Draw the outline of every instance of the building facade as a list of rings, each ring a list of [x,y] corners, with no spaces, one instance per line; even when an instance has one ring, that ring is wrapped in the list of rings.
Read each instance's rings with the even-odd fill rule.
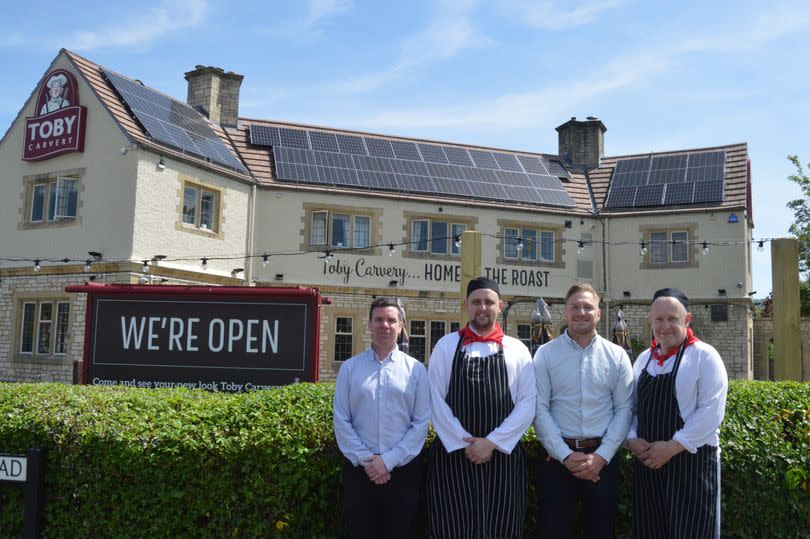
[[[528,341],[533,300],[543,296],[559,331],[563,296],[574,282],[589,281],[603,294],[601,334],[608,335],[617,309],[623,309],[632,335],[642,343],[651,340],[646,314],[652,292],[666,285],[682,288],[691,298],[696,333],[719,349],[731,377],[753,378],[751,275],[752,222],[747,145],[743,143],[659,153],[605,157],[605,125],[596,118],[572,119],[558,127],[559,145],[554,153],[524,152],[238,117],[240,75],[201,65],[185,75],[190,85],[186,104],[63,49],[49,66],[0,144],[0,380],[72,382],[84,349],[85,297],[64,292],[66,286],[90,280],[124,283],[318,287],[333,302],[322,307],[320,379],[333,380],[342,361],[369,345],[365,330],[368,306],[375,295],[397,295],[405,302],[411,354],[429,362],[432,345],[459,324],[460,236],[466,230],[480,231],[483,272],[498,281],[509,308],[507,333]],[[66,94],[74,109],[46,110],[50,80],[62,73],[76,82]]]

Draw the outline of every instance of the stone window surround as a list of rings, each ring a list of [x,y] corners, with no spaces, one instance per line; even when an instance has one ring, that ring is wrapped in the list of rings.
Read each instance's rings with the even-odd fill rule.
[[[382,251],[380,246],[383,242],[382,233],[382,209],[352,206],[346,206],[331,204],[303,203],[302,229],[303,233],[299,247],[300,251],[325,251],[338,252],[344,248],[334,248],[329,245],[328,230],[326,245],[310,245],[312,214],[321,211],[327,211],[331,214],[336,213],[349,215],[352,219],[356,216],[365,216],[370,217],[370,228],[369,247],[360,249],[350,248],[351,253],[375,255],[381,255]],[[352,228],[350,234],[354,233]]]
[[[425,366],[429,365],[430,357],[432,352],[430,338],[431,340],[431,322],[445,322],[445,334],[448,334],[452,323],[459,323],[458,314],[456,313],[442,313],[423,311],[415,311],[407,310],[406,327],[408,331],[409,340],[412,338],[411,333],[411,322],[416,321],[421,321],[425,323],[425,334],[418,337],[425,339]],[[463,326],[459,324],[459,327]]]
[[[179,181],[177,213],[178,217],[175,228],[181,231],[206,237],[224,240],[225,210],[226,207],[224,194],[225,190],[224,188],[207,181],[181,174],[179,174]],[[183,221],[183,212],[184,206],[185,188],[187,184],[196,188],[214,192],[216,193],[217,201],[217,230],[202,229],[194,225],[188,224]]]
[[[76,314],[76,310],[70,295],[64,292],[52,291],[50,292],[13,293],[11,298],[13,307],[11,326],[13,333],[10,340],[11,350],[10,356],[13,361],[21,363],[30,363],[34,361],[41,363],[62,364],[72,364],[73,360],[70,356],[70,350],[72,343],[74,318]],[[69,330],[66,346],[67,350],[65,354],[52,354],[44,355],[36,353],[24,353],[20,352],[22,332],[23,312],[23,304],[28,303],[42,303],[49,302],[54,304],[54,309],[52,321],[52,339],[55,339],[56,323],[56,304],[60,302],[69,302],[68,318],[67,322]]]
[[[424,220],[445,222],[448,226],[448,234],[451,232],[453,224],[461,224],[466,226],[466,231],[471,231],[475,230],[478,223],[478,218],[470,216],[451,215],[442,213],[438,215],[434,213],[404,211],[403,237],[406,238],[407,243],[403,246],[402,253],[402,258],[423,259],[460,260],[460,253],[452,255],[450,247],[447,254],[435,253],[429,251],[414,251],[410,248],[412,244],[411,240],[412,226],[413,221]]]
[[[350,357],[359,354],[364,348],[362,338],[365,331],[366,319],[356,311],[348,309],[339,309],[331,312],[328,317],[326,329],[326,339],[327,361],[333,365],[341,365],[345,362],[335,360],[335,338],[337,326],[337,318],[352,318],[352,351]]]
[[[83,180],[86,173],[86,168],[77,168],[52,171],[38,174],[22,176],[22,191],[20,197],[21,203],[18,211],[19,215],[18,230],[36,229],[45,227],[56,228],[77,226],[81,224],[81,211],[83,204],[83,195],[85,188]],[[62,177],[69,178],[77,180],[77,196],[76,217],[72,218],[53,221],[44,220],[40,222],[31,222],[31,216],[33,192],[33,187],[38,184],[48,183]]]
[[[497,242],[496,247],[496,264],[500,265],[521,266],[539,266],[546,267],[565,268],[565,264],[563,261],[565,250],[563,238],[563,225],[555,224],[540,221],[532,223],[531,222],[502,219],[498,219],[497,223],[500,237]],[[538,233],[538,239],[541,231],[549,231],[554,233],[555,239],[555,256],[554,261],[545,261],[539,259],[539,247],[538,249],[538,260],[523,260],[504,257],[504,241],[506,228],[513,228],[522,229],[526,228],[535,229]]]
[[[646,254],[642,257],[639,265],[639,269],[661,269],[684,268],[699,268],[699,263],[698,250],[701,246],[695,241],[698,237],[698,232],[699,226],[697,222],[684,222],[680,223],[665,223],[653,225],[643,225],[639,228],[642,238],[648,250]],[[688,240],[687,247],[688,261],[682,262],[652,263],[651,234],[655,232],[665,232],[669,235],[673,231],[677,232],[686,231]]]

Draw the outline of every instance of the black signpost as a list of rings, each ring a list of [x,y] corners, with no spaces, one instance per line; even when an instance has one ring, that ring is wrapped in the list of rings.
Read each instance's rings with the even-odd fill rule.
[[[88,285],[67,287],[67,292],[88,292],[84,362],[81,382],[94,385],[120,385],[145,388],[182,387],[232,392],[248,391],[304,381],[317,381],[321,297],[316,289],[302,287],[282,288],[126,285]]]
[[[22,487],[24,492],[24,520],[22,538],[27,539],[41,538],[43,525],[42,518],[45,498],[44,493],[44,485],[47,451],[46,447],[35,447],[29,449],[25,455],[5,454],[0,454],[0,483],[8,484]]]

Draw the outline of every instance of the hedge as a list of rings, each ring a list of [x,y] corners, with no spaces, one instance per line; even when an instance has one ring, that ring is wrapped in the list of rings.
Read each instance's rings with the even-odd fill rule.
[[[49,448],[44,519],[44,538],[117,537],[223,538],[228,537],[286,537],[307,539],[342,537],[345,531],[341,512],[340,457],[334,441],[331,422],[332,384],[302,384],[243,394],[226,394],[180,389],[149,390],[132,388],[0,383],[0,453],[24,453],[28,447],[43,446]],[[722,435],[723,537],[810,537],[810,384],[732,381]],[[0,537],[13,537],[21,534],[23,511],[22,488],[0,486]],[[629,455],[623,451],[619,455],[624,472],[617,529],[618,537],[630,537]],[[532,469],[536,463],[538,444],[529,433],[525,439]],[[527,538],[534,530],[534,488],[530,485]]]

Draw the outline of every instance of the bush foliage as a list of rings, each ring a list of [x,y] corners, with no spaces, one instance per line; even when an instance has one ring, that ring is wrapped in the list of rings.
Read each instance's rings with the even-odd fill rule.
[[[227,394],[179,389],[152,390],[47,384],[0,384],[0,453],[24,453],[28,447],[43,446],[49,448],[43,537],[166,537],[179,538],[278,537],[313,538],[342,537],[344,530],[341,511],[340,458],[333,437],[331,419],[332,384],[303,384],[244,394]],[[722,433],[722,488],[724,537],[810,537],[810,384],[734,381]],[[0,488],[0,537],[15,537],[21,533],[23,513],[22,489],[7,485]],[[632,508],[629,486],[629,457],[620,453],[624,473],[617,533],[629,538],[629,519]],[[532,470],[537,459],[537,442],[526,436]],[[534,527],[534,508],[530,506],[527,537]],[[535,501],[531,486],[530,503]]]

